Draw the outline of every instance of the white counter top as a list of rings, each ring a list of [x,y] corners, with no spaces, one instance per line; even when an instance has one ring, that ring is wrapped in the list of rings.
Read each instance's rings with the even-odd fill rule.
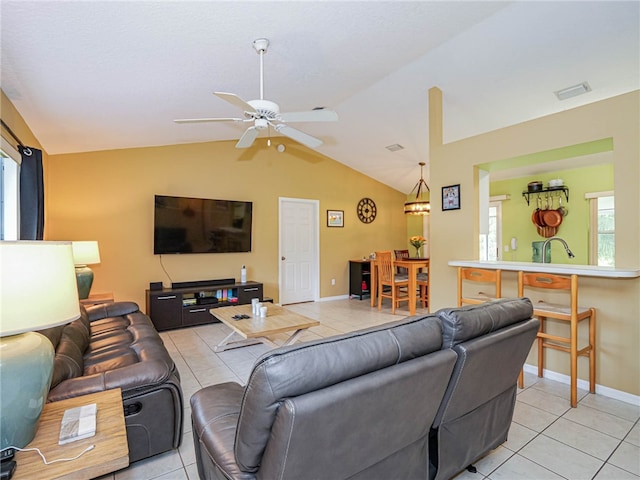
[[[614,278],[636,278],[640,277],[640,269],[623,269],[619,268],[588,265],[557,264],[526,262],[502,261],[457,260],[448,261],[448,265],[454,267],[470,267],[509,271],[537,272],[568,275],[575,274],[581,276]]]

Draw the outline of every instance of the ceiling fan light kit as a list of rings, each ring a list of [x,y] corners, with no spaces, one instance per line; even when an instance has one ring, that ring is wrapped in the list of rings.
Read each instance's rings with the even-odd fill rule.
[[[410,195],[416,190],[416,197],[415,201],[409,201],[404,203],[404,213],[412,215],[430,215],[430,202],[422,198],[422,194],[424,193],[423,186],[426,188],[426,192],[430,190],[426,182],[423,178],[423,167],[425,166],[425,162],[419,162],[421,170],[421,177],[410,193]]]
[[[310,148],[318,148],[323,142],[319,139],[287,125],[287,123],[304,122],[337,121],[338,117],[336,112],[324,109],[314,109],[309,111],[281,113],[278,103],[264,99],[264,80],[263,57],[269,45],[268,39],[260,38],[253,41],[253,46],[260,57],[260,99],[247,101],[232,93],[222,92],[214,92],[215,95],[242,110],[244,118],[219,118],[181,119],[173,120],[177,123],[221,122],[252,123],[243,134],[236,144],[236,148],[247,148],[251,146],[261,131],[271,128],[284,135]]]

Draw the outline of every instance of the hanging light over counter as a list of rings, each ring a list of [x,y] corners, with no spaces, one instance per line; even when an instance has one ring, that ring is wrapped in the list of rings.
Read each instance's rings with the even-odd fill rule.
[[[429,215],[430,211],[430,205],[429,201],[423,199],[424,190],[423,189],[423,185],[429,193],[431,191],[423,178],[423,168],[425,165],[424,161],[419,163],[421,170],[421,175],[420,179],[411,191],[410,196],[416,190],[416,194],[415,201],[407,201],[404,205],[404,213],[412,215]]]

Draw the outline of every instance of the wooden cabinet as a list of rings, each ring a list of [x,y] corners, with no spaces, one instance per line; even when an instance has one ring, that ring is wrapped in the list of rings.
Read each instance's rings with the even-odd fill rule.
[[[258,282],[234,283],[222,282],[218,283],[214,280],[209,285],[200,283],[195,287],[155,290],[146,290],[146,311],[154,324],[155,328],[159,331],[217,322],[218,320],[209,313],[210,309],[226,306],[246,304],[250,304],[252,298],[263,299],[263,284]]]
[[[368,260],[349,260],[349,296],[357,295],[361,301],[364,295],[371,295],[371,262]]]
[[[147,290],[146,311],[152,320],[156,329],[160,331],[182,326],[182,295],[175,293],[161,291],[157,293]]]

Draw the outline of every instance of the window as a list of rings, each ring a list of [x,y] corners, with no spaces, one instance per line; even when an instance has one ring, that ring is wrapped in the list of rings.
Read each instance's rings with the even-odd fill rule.
[[[510,198],[506,195],[498,195],[489,198],[488,211],[488,215],[487,234],[480,237],[480,260],[485,261],[499,261],[503,259],[502,251],[501,247],[502,243],[502,202]]]
[[[0,169],[0,240],[18,240],[19,215],[19,162],[20,156],[18,152],[9,145],[3,139],[0,151],[0,158],[1,162]]]
[[[590,264],[601,266],[615,266],[615,204],[613,192],[598,192],[585,195],[590,200],[590,241],[589,250]]]
[[[499,219],[501,211],[501,202],[491,202],[489,208],[489,224],[487,252],[487,260],[492,261],[500,260],[501,256],[499,246],[501,243],[501,235],[500,221]]]

